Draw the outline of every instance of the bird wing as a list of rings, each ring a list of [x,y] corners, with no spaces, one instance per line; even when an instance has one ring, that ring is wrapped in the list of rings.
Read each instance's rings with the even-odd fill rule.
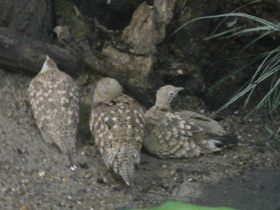
[[[150,131],[146,136],[144,143],[147,150],[153,153],[162,158],[167,157],[175,158],[190,157],[200,154],[200,148],[195,144],[194,137],[197,138],[203,130],[203,129],[197,126],[190,124],[179,116],[169,112],[158,112],[154,113],[155,119],[152,120],[152,122],[157,122],[157,124],[152,125],[152,129],[146,129]],[[148,125],[151,120],[146,118],[146,122]]]
[[[131,180],[134,174],[134,165],[140,163],[140,151],[142,143],[142,139],[144,134],[144,121],[143,112],[140,106],[132,99],[124,95],[109,103],[102,103],[94,107],[91,116],[91,125],[96,144],[97,144],[107,167],[112,167],[115,173],[120,175],[125,180],[127,184],[131,183]]]
[[[76,132],[78,120],[78,99],[76,87],[71,77],[61,72],[48,72],[48,74],[40,74],[35,77],[31,82],[29,86],[28,91],[29,98],[37,124],[45,141],[51,144],[56,144],[62,152],[66,153],[66,149],[62,142],[64,138],[66,142],[70,141],[71,147],[71,151],[75,146]],[[57,74],[61,73],[61,75]]]
[[[144,132],[144,120],[142,108],[136,109],[137,105],[135,105],[133,99],[123,96],[107,104],[101,104],[95,107],[92,112],[91,119],[91,129],[95,138],[96,143],[99,147],[100,151],[106,158],[110,164],[112,164],[122,147],[135,148],[132,150],[140,150],[142,143],[142,139]]]
[[[33,112],[33,114],[37,122],[37,125],[41,132],[43,137],[46,142],[52,144],[53,142],[49,135],[45,133],[43,128],[45,127],[46,123],[50,123],[49,115],[47,115],[48,113],[48,109],[45,105],[47,101],[48,104],[48,98],[46,92],[44,95],[45,89],[47,89],[48,84],[47,86],[45,79],[41,75],[37,75],[30,83],[29,87],[28,88],[28,95],[29,99]]]
[[[203,128],[208,135],[213,136],[221,136],[226,134],[226,132],[218,122],[208,117],[195,112],[189,111],[182,111],[180,112],[176,112],[175,114],[179,115],[181,118],[187,121],[192,122],[196,125],[197,125]]]
[[[75,144],[77,135],[77,125],[79,121],[79,100],[77,87],[75,83],[71,77],[63,72],[59,72],[61,75],[60,79],[57,84],[58,85],[57,92],[53,93],[58,97],[57,110],[61,110],[53,117],[57,119],[56,126],[56,131],[59,136],[57,137],[63,140],[59,146],[64,153],[69,152],[74,152],[75,148]]]

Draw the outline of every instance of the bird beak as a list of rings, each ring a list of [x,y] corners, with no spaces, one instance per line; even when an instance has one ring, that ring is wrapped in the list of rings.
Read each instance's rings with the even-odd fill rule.
[[[177,87],[176,90],[177,93],[181,91],[181,90],[185,90],[184,89],[183,87]]]

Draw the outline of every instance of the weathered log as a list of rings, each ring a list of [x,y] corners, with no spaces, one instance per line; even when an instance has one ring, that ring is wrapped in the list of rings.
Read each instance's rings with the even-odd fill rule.
[[[123,65],[123,60],[120,60],[120,56],[117,55],[117,57],[111,54],[105,55],[104,53],[103,55],[92,50],[89,40],[84,39],[80,40],[75,39],[70,32],[68,27],[57,26],[54,31],[56,32],[59,39],[64,44],[66,49],[73,55],[82,63],[90,69],[92,69],[94,72],[104,76],[107,76],[115,78],[120,81],[127,91],[129,92],[137,99],[147,106],[151,105],[153,101],[151,92],[148,84],[148,80],[141,75],[136,71],[127,71],[127,70]],[[131,55],[124,53],[125,58],[129,60],[132,59]],[[116,63],[112,63],[113,59],[117,61]],[[111,50],[117,50],[112,47]]]
[[[18,70],[31,72],[35,73],[39,72],[47,54],[53,59],[54,59],[60,69],[68,73],[72,76],[77,76],[80,71],[83,70],[83,65],[79,64],[77,60],[66,50],[55,45],[47,44],[24,37],[22,34],[17,33],[12,30],[2,27],[0,27],[0,66],[5,69],[10,70]]]
[[[78,30],[77,25],[81,25],[85,28],[90,28],[90,26],[86,27],[87,22],[81,14],[77,15],[69,5],[67,10],[63,7],[56,6],[58,15],[58,22],[61,26],[56,27],[54,31],[56,32],[59,39],[64,45],[66,49],[84,64],[99,74],[116,78],[121,82],[125,89],[144,105],[149,106],[154,102],[155,91],[161,84],[160,78],[151,79],[150,75],[152,71],[155,60],[156,45],[164,39],[165,35],[165,28],[171,19],[173,14],[172,12],[175,0],[157,0],[152,7],[144,3],[135,11],[131,22],[120,38],[115,38],[113,42],[109,41],[103,45],[102,50],[94,50],[98,44],[98,41],[89,37],[97,37],[95,30]],[[76,21],[69,22],[63,20],[68,18],[62,17],[64,14],[68,14],[72,12],[71,19],[76,17]],[[63,25],[71,26],[65,28]],[[78,32],[83,32],[77,36]],[[145,18],[140,18],[142,16]]]

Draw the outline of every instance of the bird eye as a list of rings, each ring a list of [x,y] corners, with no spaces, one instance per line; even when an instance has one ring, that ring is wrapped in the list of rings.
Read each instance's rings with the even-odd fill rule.
[[[171,96],[175,94],[173,92],[169,92],[169,96]]]

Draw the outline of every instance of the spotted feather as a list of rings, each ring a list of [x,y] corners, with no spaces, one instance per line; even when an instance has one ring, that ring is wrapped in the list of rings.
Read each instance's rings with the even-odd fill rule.
[[[128,96],[122,93],[122,88],[116,80],[109,78],[104,78],[99,81],[95,90],[93,103],[90,120],[90,129],[105,163],[108,168],[112,168],[114,172],[122,177],[125,182],[129,185],[131,184],[135,171],[135,165],[139,164],[140,160],[140,151],[142,143],[142,139],[144,134],[144,114],[142,109],[136,101]]]
[[[75,151],[75,144],[76,140],[79,108],[78,103],[79,103],[77,87],[71,77],[58,69],[54,61],[47,56],[40,73],[30,82],[28,89],[28,96],[36,122],[45,141],[48,143],[56,145],[63,153],[67,154],[72,166],[73,164],[71,156]]]

